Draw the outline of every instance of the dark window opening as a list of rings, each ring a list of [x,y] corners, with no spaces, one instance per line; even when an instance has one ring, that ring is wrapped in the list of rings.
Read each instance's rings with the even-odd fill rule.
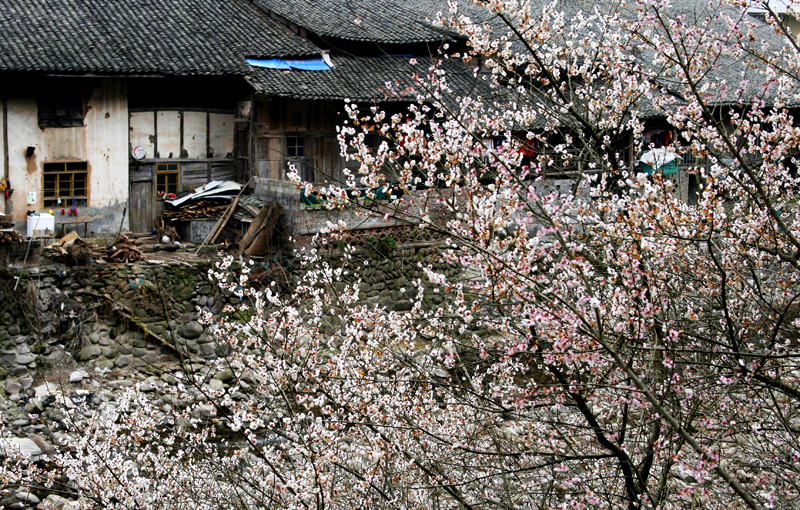
[[[78,127],[83,126],[84,112],[84,105],[83,96],[80,90],[67,90],[56,91],[48,93],[46,97],[38,99],[38,120],[40,128],[57,127]]]
[[[294,136],[287,136],[287,155],[290,157],[304,157],[305,140],[304,137]]]

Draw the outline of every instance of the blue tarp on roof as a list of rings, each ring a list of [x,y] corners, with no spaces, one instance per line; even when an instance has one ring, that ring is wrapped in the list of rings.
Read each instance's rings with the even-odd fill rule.
[[[263,60],[251,59],[247,59],[248,64],[255,67],[289,70],[294,69],[299,70],[322,71],[330,70],[330,67],[324,62],[322,58],[312,58],[310,59],[269,59]]]

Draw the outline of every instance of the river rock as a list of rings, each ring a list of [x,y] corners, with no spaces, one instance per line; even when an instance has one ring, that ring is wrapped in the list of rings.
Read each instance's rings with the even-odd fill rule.
[[[11,379],[7,379],[5,383],[6,391],[7,395],[17,394],[21,391],[22,387],[20,383]]]
[[[31,461],[36,461],[42,458],[43,453],[40,447],[32,440],[28,438],[16,437],[10,439],[6,446],[5,453],[7,455],[15,455],[18,453],[30,456]]]
[[[42,399],[49,395],[57,394],[58,390],[58,386],[55,384],[46,382],[41,385],[34,388],[34,394],[36,399]]]
[[[83,348],[80,352],[79,357],[81,361],[87,361],[99,357],[102,353],[102,348],[96,345],[90,345]]]
[[[196,339],[202,335],[203,331],[203,327],[199,323],[195,321],[191,321],[184,326],[179,329],[179,334],[184,337],[190,340]]]
[[[120,355],[116,360],[114,364],[115,364],[116,367],[121,368],[125,367],[131,364],[132,358],[131,360],[131,356],[127,355]]]
[[[89,375],[86,371],[82,370],[78,370],[72,372],[69,379],[70,383],[78,383],[85,379],[89,377]]]

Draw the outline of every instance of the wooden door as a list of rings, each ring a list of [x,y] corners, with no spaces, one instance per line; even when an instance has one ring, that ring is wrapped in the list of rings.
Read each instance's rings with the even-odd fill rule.
[[[139,233],[151,232],[154,228],[153,223],[153,206],[154,194],[152,182],[149,181],[145,182],[131,182],[130,187],[129,212],[129,218],[130,228],[132,232]]]

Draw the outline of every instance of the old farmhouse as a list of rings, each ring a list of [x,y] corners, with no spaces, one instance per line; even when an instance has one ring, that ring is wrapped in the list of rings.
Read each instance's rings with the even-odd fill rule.
[[[285,179],[288,161],[296,163],[307,180],[337,179],[343,164],[335,133],[345,99],[364,102],[387,102],[414,99],[388,95],[387,82],[400,83],[411,75],[410,57],[418,57],[421,70],[444,41],[460,43],[425,20],[436,13],[433,4],[394,0],[378,10],[366,3],[354,3],[353,13],[327,2],[302,2],[230,0],[100,1],[91,0],[2,0],[3,14],[0,23],[0,67],[2,90],[0,137],[2,175],[7,183],[2,208],[23,231],[27,213],[53,211],[56,224],[88,220],[89,229],[99,234],[124,229],[148,233],[163,208],[163,196],[187,190],[212,180]],[[451,78],[468,90],[475,82],[473,70],[460,62],[447,62]]]

